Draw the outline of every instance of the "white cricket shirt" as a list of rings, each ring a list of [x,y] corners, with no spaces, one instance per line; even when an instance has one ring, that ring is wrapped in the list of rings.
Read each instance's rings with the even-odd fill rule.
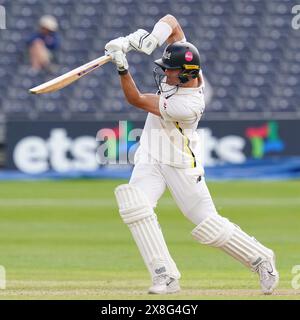
[[[159,105],[161,116],[157,116],[151,113],[148,114],[140,141],[139,153],[151,155],[148,159],[153,158],[161,163],[180,168],[187,168],[202,167],[200,160],[200,138],[196,131],[200,119],[205,108],[205,103],[204,99],[203,86],[195,88],[184,88],[180,87],[174,95],[168,97],[172,91],[168,92],[162,92],[160,96]],[[163,88],[164,91],[175,88],[164,83]]]

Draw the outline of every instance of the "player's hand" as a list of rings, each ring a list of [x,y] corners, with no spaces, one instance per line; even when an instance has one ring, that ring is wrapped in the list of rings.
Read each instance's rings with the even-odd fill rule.
[[[139,29],[135,32],[130,34],[125,38],[127,38],[129,42],[131,47],[137,51],[143,52],[149,55],[153,52],[158,45],[158,41],[155,36],[154,36],[145,30],[141,29]]]
[[[132,49],[131,45],[130,47],[129,39],[128,39],[125,37],[119,37],[108,42],[105,46],[105,51],[110,52],[117,51],[121,51],[125,53],[126,53]]]
[[[105,54],[110,56],[112,58],[112,62],[116,64],[118,72],[119,71],[123,71],[128,70],[129,64],[128,66],[128,62],[126,58],[126,54],[122,51],[120,50],[116,50],[118,51],[106,51]]]

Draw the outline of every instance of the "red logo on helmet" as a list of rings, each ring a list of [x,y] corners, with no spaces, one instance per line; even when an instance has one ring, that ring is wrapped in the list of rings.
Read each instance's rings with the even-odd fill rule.
[[[192,61],[193,57],[193,53],[191,51],[187,51],[185,54],[185,60],[189,62]]]

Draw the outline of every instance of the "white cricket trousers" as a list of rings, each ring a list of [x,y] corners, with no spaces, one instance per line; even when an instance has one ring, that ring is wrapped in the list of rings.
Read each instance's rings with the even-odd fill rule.
[[[150,161],[145,161],[146,157],[141,154],[138,149],[139,154],[135,159],[135,165],[129,183],[130,184],[135,186],[144,192],[148,197],[153,208],[155,208],[158,201],[167,187],[170,191],[177,205],[184,215],[193,223],[198,225],[205,219],[218,214],[216,210],[203,176],[199,182],[199,177],[203,172],[203,168],[194,168],[182,169],[159,163],[153,159]]]
[[[129,184],[139,189],[147,196],[153,209],[165,190],[167,185],[175,201],[182,212],[190,221],[196,225],[192,232],[193,237],[199,242],[214,247],[218,247],[253,271],[257,272],[259,264],[265,261],[270,261],[274,259],[274,255],[273,251],[259,243],[256,239],[243,232],[239,227],[229,221],[229,220],[218,215],[203,177],[199,182],[199,174],[203,173],[201,168],[197,168],[182,169],[162,164],[152,159],[147,163],[143,154],[140,151],[135,159],[135,166]],[[175,279],[179,279],[180,274],[168,251],[162,235],[158,238],[152,237],[153,242],[156,243],[156,248],[163,247],[163,253],[153,251],[150,240],[146,241],[137,237],[141,252],[144,258],[145,262],[154,277],[156,270],[161,270],[153,262],[158,255],[164,263],[163,266],[168,265],[168,270],[169,274],[173,274]],[[145,227],[144,223],[134,227],[138,228]],[[153,223],[154,230],[158,230],[157,224]],[[134,233],[139,234],[136,229]]]

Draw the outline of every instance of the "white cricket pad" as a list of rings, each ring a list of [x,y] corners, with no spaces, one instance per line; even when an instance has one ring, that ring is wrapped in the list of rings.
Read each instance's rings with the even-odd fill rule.
[[[166,244],[155,214],[146,195],[138,188],[132,185],[125,184],[118,186],[115,190],[115,194],[119,207],[120,214],[123,220],[129,227],[145,263],[152,277],[152,279],[162,274],[165,274],[173,278],[178,279],[181,277],[175,263],[171,257]]]
[[[257,271],[257,266],[263,261],[271,259],[274,257],[273,251],[260,244],[255,238],[250,236],[244,232],[236,225],[230,222],[229,220],[218,215],[217,215],[204,219],[192,232],[193,237],[202,244],[220,248],[233,257],[242,263],[253,271]]]

